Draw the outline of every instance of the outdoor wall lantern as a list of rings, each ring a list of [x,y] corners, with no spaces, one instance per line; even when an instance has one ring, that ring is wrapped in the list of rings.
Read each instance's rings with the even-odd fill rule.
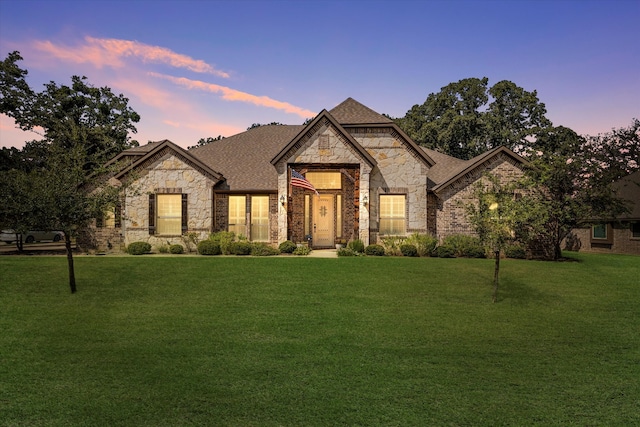
[[[279,200],[280,200],[281,205],[284,207],[285,205],[285,196],[283,195],[281,195]]]
[[[365,207],[368,205],[368,196],[365,194],[362,199],[362,202]]]

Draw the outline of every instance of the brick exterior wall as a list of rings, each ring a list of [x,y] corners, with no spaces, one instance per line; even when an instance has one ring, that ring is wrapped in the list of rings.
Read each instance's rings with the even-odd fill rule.
[[[629,222],[612,223],[613,235],[610,244],[591,241],[591,228],[581,228],[572,230],[572,236],[564,241],[562,247],[567,250],[577,250],[582,252],[595,253],[607,253],[630,254],[640,255],[640,238],[633,238]]]
[[[475,202],[474,187],[477,182],[486,180],[485,173],[489,173],[498,177],[503,183],[512,182],[523,176],[522,165],[509,156],[501,153],[486,161],[442,190],[438,195],[436,206],[435,234],[439,239],[456,234],[463,234],[474,235],[475,233],[467,218],[464,205]]]

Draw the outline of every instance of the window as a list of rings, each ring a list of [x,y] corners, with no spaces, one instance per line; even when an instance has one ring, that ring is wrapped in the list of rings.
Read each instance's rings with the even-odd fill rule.
[[[630,227],[631,227],[632,238],[640,238],[640,223],[631,223]]]
[[[607,232],[607,225],[605,224],[597,224],[592,226],[592,239],[597,240],[607,240],[608,237]]]
[[[317,190],[326,189],[341,189],[341,172],[307,172],[305,177]]]
[[[269,196],[251,196],[251,240],[256,241],[269,241]]]
[[[237,235],[246,235],[246,196],[229,196],[229,210],[228,231],[233,232]]]
[[[405,221],[406,223],[405,210],[405,195],[380,195],[380,216],[379,233],[387,235],[404,235],[406,231]]]
[[[338,194],[337,196],[336,194],[336,237],[340,238],[341,236],[342,238],[342,195]]]
[[[310,196],[307,194],[304,199],[304,230],[305,236],[309,235],[310,233]]]
[[[103,212],[103,216],[96,218],[96,227],[103,228],[117,228],[121,226],[120,222],[121,210],[119,205],[112,207],[108,208]]]
[[[157,216],[156,233],[162,235],[182,235],[182,194],[157,194]]]

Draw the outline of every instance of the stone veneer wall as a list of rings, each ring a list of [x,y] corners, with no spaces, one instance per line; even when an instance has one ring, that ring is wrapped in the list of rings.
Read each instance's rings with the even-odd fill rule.
[[[149,194],[154,194],[160,192],[175,192],[189,195],[187,199],[188,225],[187,232],[196,232],[199,239],[206,238],[211,230],[212,220],[212,188],[215,182],[201,173],[174,155],[168,153],[159,159],[146,166],[135,183],[127,192],[125,202],[126,208],[126,214],[122,220],[122,231],[126,245],[136,241],[143,241],[148,242],[154,247],[165,244],[183,244],[182,236],[173,235],[169,236],[149,234]]]
[[[371,173],[370,180],[369,204],[368,208],[370,221],[371,243],[375,243],[379,236],[379,196],[385,194],[406,194],[406,215],[407,221],[406,234],[410,234],[415,232],[424,233],[428,232],[427,219],[428,212],[427,203],[427,176],[429,167],[418,156],[409,145],[404,143],[401,136],[391,128],[350,128],[351,134],[376,161],[376,166]]]
[[[520,178],[523,174],[520,164],[503,152],[486,161],[442,190],[438,195],[436,217],[436,235],[440,240],[450,235],[459,234],[475,235],[475,233],[467,218],[464,205],[475,202],[474,187],[476,182],[485,180],[484,174],[489,173],[499,177],[502,183],[512,182]]]

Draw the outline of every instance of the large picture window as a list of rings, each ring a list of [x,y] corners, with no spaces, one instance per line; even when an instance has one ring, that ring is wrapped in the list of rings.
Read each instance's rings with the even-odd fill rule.
[[[157,194],[157,216],[156,233],[162,235],[182,235],[182,194]]]
[[[380,195],[380,214],[379,233],[385,235],[404,235],[406,231],[406,211],[405,207],[406,197],[405,195]]]
[[[246,196],[229,196],[229,208],[228,231],[233,232],[237,235],[246,235]]]
[[[251,196],[251,235],[250,237],[252,241],[269,241],[269,196]]]

